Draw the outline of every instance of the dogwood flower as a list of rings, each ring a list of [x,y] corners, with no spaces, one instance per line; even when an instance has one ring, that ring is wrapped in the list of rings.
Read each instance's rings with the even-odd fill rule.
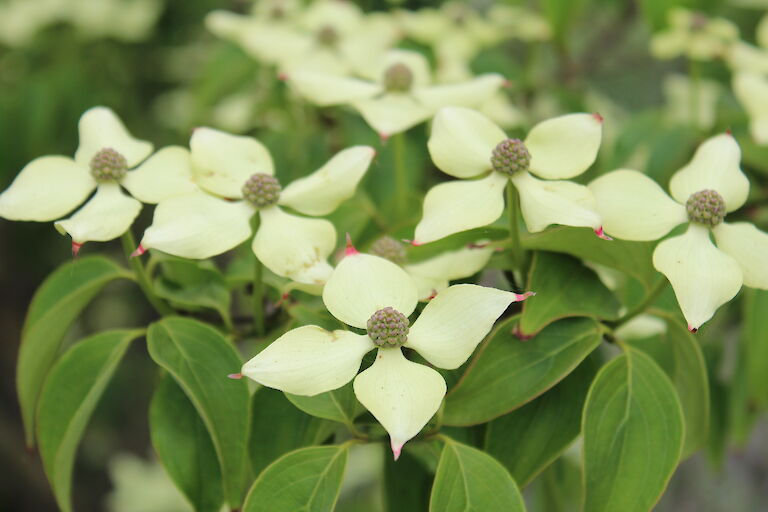
[[[374,255],[382,257],[399,265],[408,273],[416,284],[420,301],[430,300],[441,291],[448,287],[450,281],[469,277],[477,273],[487,264],[493,253],[493,249],[486,247],[482,244],[472,245],[459,249],[445,252],[436,256],[414,263],[408,263],[404,244],[388,236],[383,236],[376,240],[370,247],[370,252]]]
[[[289,331],[243,365],[242,374],[263,385],[293,394],[312,396],[339,388],[354,378],[354,394],[389,433],[394,459],[399,457],[403,445],[417,434],[437,411],[446,392],[446,384],[442,376],[432,368],[409,360],[403,353],[403,348],[415,350],[432,365],[446,369],[456,369],[465,362],[499,317],[512,302],[522,300],[527,296],[470,284],[454,285],[441,292],[426,306],[412,326],[409,319],[417,304],[417,287],[408,274],[396,264],[379,257],[360,253],[348,245],[346,255],[330,276],[323,291],[323,300],[329,312],[340,321],[352,327],[367,330],[365,335],[346,330],[327,331],[317,326],[305,326]],[[376,348],[378,353],[373,364],[358,375],[363,355]]]
[[[258,212],[260,223],[252,242],[252,248],[257,258],[275,274],[306,284],[323,284],[332,270],[327,260],[336,245],[336,230],[328,220],[294,215],[283,210],[280,206],[287,207],[308,216],[322,216],[333,212],[340,203],[352,196],[357,185],[367,170],[375,154],[373,147],[355,146],[341,151],[313,174],[296,180],[283,189],[275,176],[272,159],[266,147],[253,137],[237,136],[209,128],[197,128],[191,138],[189,163],[193,177],[200,190],[161,201],[156,208],[152,225],[145,232],[136,254],[152,248],[177,256],[195,259],[205,259],[232,249],[253,235],[250,220]]]
[[[764,74],[768,73],[768,50],[754,46],[739,40],[730,46],[725,56],[726,62],[733,72],[739,72],[743,71]]]
[[[749,183],[740,168],[740,149],[731,134],[722,134],[711,138],[702,143],[689,163],[674,174],[670,182],[671,200],[657,184],[644,174],[630,170],[618,170],[600,177],[589,185],[597,200],[597,204],[608,232],[622,239],[640,241],[656,240],[664,236],[676,226],[685,223],[689,224],[685,233],[665,240],[658,244],[653,254],[653,264],[671,283],[690,330],[694,332],[713,315],[716,310],[735,296],[742,285],[768,290],[768,236],[750,223],[740,222],[731,224],[723,222],[726,215],[742,206],[748,197]],[[710,232],[715,235],[716,247],[710,239]]]
[[[424,56],[415,52],[403,50],[392,50],[366,71],[369,81],[310,70],[298,70],[286,75],[287,82],[299,95],[318,106],[349,104],[358,111],[369,125],[383,138],[402,132],[432,117],[439,108],[449,105],[474,106],[490,98],[504,83],[504,78],[497,74],[484,74],[472,80],[454,84],[433,85],[428,62]]]
[[[747,72],[740,72],[734,74],[732,82],[733,90],[736,97],[746,111],[749,117],[749,128],[751,136],[756,143],[763,145],[768,145],[768,76]]]
[[[585,186],[563,180],[581,174],[594,162],[601,142],[602,118],[596,114],[571,114],[546,120],[533,127],[525,140],[511,139],[487,117],[471,109],[446,106],[435,115],[427,148],[437,168],[460,180],[439,184],[429,190],[424,200],[423,216],[415,229],[415,243],[427,243],[462,231],[491,224],[500,217],[504,209],[504,190],[510,180],[519,192],[522,214],[529,231],[538,232],[553,224],[592,227],[599,236],[604,236],[592,195]],[[541,181],[531,174],[547,179]]]
[[[104,107],[94,107],[83,114],[78,122],[79,144],[74,159],[64,156],[42,156],[27,164],[8,189],[0,195],[0,217],[12,220],[47,222],[61,218],[83,202],[96,190],[92,198],[71,217],[55,222],[56,229],[63,234],[68,234],[72,237],[73,254],[77,254],[83,244],[90,241],[108,241],[118,237],[127,231],[140,211],[142,202],[152,204],[172,195],[186,192],[195,188],[188,175],[176,173],[175,166],[167,166],[168,161],[177,158],[179,148],[164,148],[148,159],[154,146],[149,142],[133,138],[113,111]],[[127,189],[133,197],[124,194],[121,187]]]
[[[694,84],[692,80],[685,75],[677,74],[671,74],[664,78],[663,88],[666,99],[666,110],[667,118],[675,123],[690,124],[704,130],[709,130],[714,126],[716,119],[717,104],[722,93],[722,86],[714,80],[700,79]]]
[[[730,21],[723,18],[710,18],[699,12],[690,11],[682,8],[673,8],[668,11],[668,20],[669,28],[654,34],[651,40],[651,53],[658,59],[671,59],[682,55],[695,60],[708,60],[724,56],[729,46],[737,41],[739,36],[738,27]]]

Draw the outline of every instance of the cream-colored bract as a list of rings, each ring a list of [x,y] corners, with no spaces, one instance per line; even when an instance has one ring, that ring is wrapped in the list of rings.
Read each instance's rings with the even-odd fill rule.
[[[389,433],[395,459],[399,456],[402,446],[422,429],[439,408],[446,391],[446,385],[441,375],[431,368],[408,360],[400,348],[379,348],[375,362],[355,378],[364,355],[375,347],[369,337],[344,331],[329,332],[314,325],[291,330],[243,365],[242,373],[260,383],[286,392],[310,396],[341,387],[354,378],[354,390],[358,399],[377,419]],[[435,366],[452,370],[466,361],[491,328],[494,322],[512,302],[523,300],[526,296],[476,285],[464,284],[449,287],[437,294],[413,325],[405,346],[415,350]],[[414,311],[417,301],[416,285],[406,272],[394,263],[379,257],[360,253],[350,246],[346,255],[334,270],[323,290],[323,301],[331,314],[348,325],[365,329],[369,318],[378,310],[391,307],[408,317]]]
[[[438,168],[455,177],[467,179],[487,175],[479,180],[470,181],[464,180],[440,184],[432,188],[425,197],[423,216],[416,228],[415,238],[418,243],[426,243],[463,231],[491,224],[501,216],[504,208],[503,192],[509,181],[508,176],[492,170],[491,157],[496,146],[507,138],[506,134],[487,117],[472,109],[460,107],[446,107],[439,110],[433,121],[428,147],[431,158]],[[519,191],[523,216],[529,231],[534,232],[541,231],[551,224],[559,224],[600,229],[602,221],[596,211],[590,191],[582,185],[565,181],[544,181],[536,179],[533,175],[549,178],[571,177],[583,173],[596,159],[602,135],[602,118],[598,115],[581,113],[562,116],[544,121],[533,127],[524,142],[531,156],[530,170],[520,170],[511,175],[511,181]]]
[[[709,60],[724,56],[731,45],[737,41],[739,36],[738,27],[730,21],[724,18],[708,18],[704,14],[677,7],[668,10],[668,28],[654,34],[651,40],[651,54],[660,59],[670,59],[683,55],[691,59],[700,60]]]
[[[689,222],[685,204],[692,194],[709,189],[720,194],[729,212],[742,206],[748,194],[749,182],[740,169],[740,149],[730,133],[709,138],[702,143],[689,163],[673,175],[670,185],[675,202],[669,198],[654,181],[637,171],[627,170],[613,171],[593,181],[589,186],[597,201],[598,208],[609,234],[629,240],[650,241],[663,237],[676,226]],[[749,223],[728,224],[721,222],[711,229],[717,242],[717,248],[710,239],[710,228],[692,221],[684,234],[662,241],[654,251],[653,262],[655,267],[669,279],[690,329],[695,330],[712,317],[717,309],[736,295],[742,284],[768,290],[768,236]]]
[[[79,143],[74,159],[62,156],[46,156],[38,158],[26,165],[8,189],[0,195],[0,216],[12,220],[23,220],[43,222],[54,221],[67,214],[81,204],[96,190],[95,194],[70,218],[56,222],[56,229],[63,234],[69,234],[77,247],[89,241],[107,241],[118,237],[127,231],[141,209],[140,202],[120,192],[120,186],[124,187],[135,197],[145,203],[156,203],[162,199],[186,192],[195,188],[190,182],[190,173],[177,165],[179,156],[176,149],[166,148],[157,153],[156,157],[145,160],[152,153],[153,144],[132,137],[116,114],[106,107],[94,107],[84,112],[78,123]],[[129,169],[138,165],[137,169],[128,171],[118,182],[98,183],[91,174],[90,164],[94,156],[103,149],[111,149],[123,156]]]
[[[258,210],[242,198],[242,188],[252,175],[259,173],[272,175],[274,171],[272,159],[266,147],[254,138],[234,135],[203,127],[195,130],[190,141],[191,157],[183,159],[181,152],[173,158],[175,163],[186,166],[186,171],[176,173],[191,176],[198,191],[161,201],[156,210],[152,225],[147,229],[141,242],[142,249],[154,248],[177,256],[196,259],[208,258],[230,250],[246,240],[252,232],[249,222]],[[307,215],[315,216],[329,214],[353,194],[375,155],[373,148],[366,146],[355,146],[339,152],[317,171],[286,186],[280,196],[277,204],[259,210],[260,222],[252,244],[254,253],[264,265],[276,274],[306,285],[323,285],[332,269],[326,260],[336,245],[336,230],[328,220],[297,216],[284,211],[278,205],[287,206]]]
[[[444,252],[437,256],[415,263],[411,263],[403,265],[404,270],[408,273],[417,285],[418,295],[420,301],[428,300],[435,295],[448,287],[451,280],[467,278],[475,274],[485,267],[493,253],[493,249],[486,247],[466,247],[457,250]]]
[[[754,141],[761,145],[768,145],[768,79],[767,75],[750,72],[739,72],[734,74],[732,82],[734,94],[746,111],[749,117],[749,127],[750,133]]]

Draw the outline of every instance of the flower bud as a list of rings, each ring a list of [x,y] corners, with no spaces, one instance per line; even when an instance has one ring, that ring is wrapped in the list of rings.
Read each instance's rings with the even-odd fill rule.
[[[337,42],[339,38],[337,31],[331,26],[327,25],[321,28],[317,34],[317,39],[319,43],[325,46],[334,46]]]
[[[714,190],[706,189],[695,193],[690,196],[686,203],[686,210],[690,221],[705,225],[710,227],[714,227],[722,222],[726,214],[726,206],[724,200],[720,194]]]
[[[92,158],[90,164],[91,174],[97,182],[118,182],[126,175],[128,166],[126,158],[122,154],[111,148],[107,148],[100,149]]]
[[[496,171],[510,176],[520,171],[525,171],[529,169],[531,157],[529,152],[523,141],[516,139],[505,139],[496,146],[492,152],[491,160],[492,168]]]
[[[279,198],[281,187],[277,179],[273,176],[263,173],[258,173],[251,176],[244,185],[242,191],[244,198],[257,208],[264,208],[276,204]]]
[[[406,253],[404,245],[400,242],[389,236],[382,236],[373,243],[370,248],[370,253],[379,256],[399,265],[405,264],[406,259]]]
[[[413,83],[413,74],[410,68],[406,65],[402,63],[396,63],[387,68],[384,74],[384,83],[385,89],[389,92],[407,92],[410,90]]]
[[[370,338],[376,345],[382,348],[393,348],[402,346],[407,340],[407,335],[409,331],[409,321],[407,317],[398,311],[391,307],[386,307],[375,312],[369,319],[367,323],[367,331]]]

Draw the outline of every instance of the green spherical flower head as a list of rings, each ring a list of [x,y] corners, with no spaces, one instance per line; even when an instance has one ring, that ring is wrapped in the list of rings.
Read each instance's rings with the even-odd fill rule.
[[[409,331],[409,321],[405,315],[391,307],[386,307],[375,312],[369,319],[367,323],[367,331],[370,338],[376,345],[382,348],[394,348],[402,346],[407,340],[407,335]]]
[[[496,171],[510,176],[520,171],[525,171],[529,169],[531,157],[529,152],[523,141],[516,139],[505,139],[496,146],[492,152],[491,160],[492,168]]]
[[[91,173],[97,182],[105,183],[106,182],[118,182],[126,175],[128,167],[126,158],[122,154],[111,148],[103,148],[92,157],[90,164]]]
[[[242,190],[244,198],[257,208],[264,208],[276,204],[279,198],[281,190],[281,186],[275,177],[264,173],[258,173],[251,176],[245,184]]]
[[[317,39],[320,44],[327,46],[334,46],[337,42],[339,38],[337,31],[331,26],[326,25],[321,28],[317,34]]]
[[[715,226],[722,222],[726,214],[726,206],[722,197],[717,191],[706,189],[695,193],[690,196],[686,203],[686,210],[690,221],[705,225],[711,227]]]
[[[413,82],[413,74],[410,68],[406,65],[402,63],[395,63],[386,70],[384,74],[384,85],[386,90],[390,92],[406,92],[411,89]]]
[[[404,245],[400,242],[389,236],[382,236],[375,241],[370,248],[370,253],[379,256],[399,265],[405,264],[406,259],[406,251]]]

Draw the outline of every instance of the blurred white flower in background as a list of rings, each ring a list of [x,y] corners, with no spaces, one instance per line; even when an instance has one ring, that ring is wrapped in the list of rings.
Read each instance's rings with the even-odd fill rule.
[[[685,56],[690,59],[704,61],[724,56],[729,47],[739,39],[739,28],[732,22],[724,18],[711,18],[702,13],[681,8],[672,8],[668,13],[668,28],[653,34],[651,41],[651,53],[658,59],[670,59],[680,56]]]

